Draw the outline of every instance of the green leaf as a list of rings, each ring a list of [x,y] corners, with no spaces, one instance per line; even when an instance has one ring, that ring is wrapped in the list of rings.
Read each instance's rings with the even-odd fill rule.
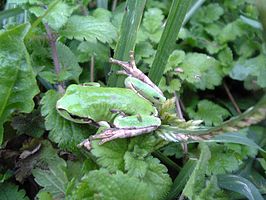
[[[234,41],[236,38],[241,36],[245,34],[246,32],[246,30],[244,29],[248,28],[248,25],[247,25],[242,22],[243,21],[239,19],[235,21],[228,24],[223,28],[218,36],[218,41],[221,43],[226,43],[232,41]]]
[[[45,23],[49,23],[47,24],[52,28],[57,31],[66,23],[68,19],[71,15],[74,10],[74,8],[69,6],[69,5],[61,1],[53,7],[53,9],[41,20]],[[30,12],[35,14],[38,17],[43,16],[45,13],[47,11],[45,7],[39,6],[31,6],[29,10]]]
[[[143,24],[142,30],[145,35],[153,42],[158,43],[160,39],[163,29],[162,30],[164,16],[161,10],[157,8],[150,8],[144,13]]]
[[[151,68],[149,74],[149,76],[154,83],[157,84],[159,83],[164,71],[169,57],[174,48],[175,42],[177,37],[186,13],[191,2],[191,0],[174,0],[172,3],[171,9],[170,9],[165,28],[163,32],[162,36],[158,45],[157,51]]]
[[[42,99],[41,102],[42,105],[41,110],[42,115],[45,116],[45,124],[46,130],[49,130],[49,138],[54,142],[59,144],[60,148],[67,149],[71,151],[73,151],[77,150],[77,146],[75,146],[85,139],[86,135],[90,133],[89,127],[88,125],[84,125],[71,122],[62,118],[56,110],[56,104],[57,100],[61,97],[61,95],[53,90],[49,90]]]
[[[42,191],[43,192],[38,192],[37,196],[38,200],[53,200],[53,199],[50,193]]]
[[[10,183],[6,183],[4,184],[0,184],[0,199],[3,200],[29,200],[29,198],[24,195],[26,195],[24,190],[21,189],[19,190],[18,186]]]
[[[39,91],[36,83],[35,76],[31,66],[28,53],[24,45],[23,40],[29,28],[29,24],[23,24],[0,34],[0,79],[1,90],[0,95],[0,144],[2,143],[3,133],[3,124],[8,118],[15,110],[27,113],[31,112],[34,106],[33,98]]]
[[[71,196],[69,196],[69,199],[98,199],[107,200],[111,199],[118,200],[122,200],[126,198],[128,200],[148,200],[152,199],[156,200],[160,198],[156,197],[151,198],[149,194],[146,190],[146,185],[144,182],[140,181],[135,177],[132,177],[119,171],[114,174],[110,174],[107,170],[101,169],[99,170],[90,171],[88,175],[84,176],[79,184],[73,191]]]
[[[13,116],[12,123],[13,124],[11,124],[14,129],[16,129],[18,134],[25,134],[29,135],[33,137],[37,137],[37,138],[41,137],[45,130],[44,125],[44,120],[41,115],[39,111],[36,110],[26,115],[22,115],[14,117]]]
[[[2,21],[5,19],[8,19],[9,17],[13,17],[22,13],[23,13],[24,10],[20,7],[16,7],[16,8],[9,9],[1,11],[0,14],[0,21],[2,25]]]
[[[192,199],[196,198],[198,192],[200,192],[205,185],[205,177],[206,167],[208,164],[208,162],[211,157],[211,153],[207,145],[202,143],[200,144],[201,152],[200,157],[195,168],[190,177],[182,193],[190,199]]]
[[[171,189],[166,198],[166,200],[170,200],[176,198],[177,198],[177,196],[182,190],[186,184],[194,169],[197,163],[195,160],[190,160],[192,159],[188,160],[181,170],[178,175],[175,179]]]
[[[77,58],[79,62],[86,62],[90,60],[92,56],[94,56],[96,60],[100,61],[107,62],[110,56],[109,55],[109,47],[102,43],[98,41],[96,43],[87,41],[83,41],[85,42],[81,42],[77,48]]]
[[[68,80],[75,80],[78,84],[79,80],[79,75],[81,74],[82,70],[79,65],[76,57],[72,52],[67,46],[60,42],[57,42],[56,45],[58,56],[61,65],[59,66],[61,67],[58,81],[60,82]]]
[[[207,142],[211,142],[228,143],[232,143],[245,145],[253,148],[258,149],[262,151],[265,151],[253,141],[244,135],[240,133],[225,133],[220,135],[215,136],[212,138],[208,140],[205,141]]]
[[[172,183],[171,179],[167,173],[167,169],[164,165],[160,164],[160,161],[156,158],[151,157],[153,156],[149,156],[145,158],[138,157],[138,155],[134,155],[134,152],[127,152],[125,155],[125,170],[128,171],[127,175],[137,177],[145,183],[147,184],[146,189],[146,190],[150,196],[151,200],[157,197],[157,199],[163,199],[163,198],[168,192]]]
[[[266,87],[266,78],[265,80],[266,72],[266,55],[262,54],[258,55],[260,56],[246,60],[241,60],[236,63],[229,74],[231,78],[238,80],[244,80],[248,78],[250,76],[255,76],[257,80],[256,79],[258,85],[263,88]]]
[[[222,7],[217,3],[211,3],[206,6],[201,7],[198,12],[194,15],[191,21],[193,22],[196,21],[207,24],[210,23],[212,23],[218,20],[219,20],[220,16],[222,16],[224,13],[224,11]]]
[[[180,66],[183,70],[184,72],[178,74],[181,79],[193,84],[194,84],[195,87],[203,90],[208,89],[214,89],[214,87],[220,85],[222,80],[223,75],[221,67],[219,62],[215,59],[205,54],[195,53],[188,53],[185,58],[183,62]]]
[[[188,109],[187,110],[189,114],[190,117],[197,120],[203,120],[207,126],[216,125],[220,125],[223,121],[225,118],[230,116],[230,114],[227,110],[216,104],[210,101],[206,100],[202,100],[198,103],[197,107],[197,111],[194,111],[191,107]]]
[[[135,49],[135,45],[138,31],[142,17],[144,8],[146,3],[146,0],[140,1],[131,0],[127,0],[123,18],[121,26],[119,32],[120,36],[115,49],[114,58],[120,60],[128,61],[129,59],[129,53],[130,51]],[[113,72],[109,78],[108,81],[108,85],[111,86],[123,86],[124,84],[123,85],[124,78],[122,77],[118,77],[115,72],[122,69],[118,66],[112,65],[111,71]]]
[[[222,176],[218,176],[218,181],[219,187],[232,191],[237,192],[241,194],[250,200],[262,200],[264,199],[257,188],[248,180],[240,176],[234,175],[220,175]]]
[[[97,158],[97,163],[101,166],[107,168],[110,172],[114,172],[118,170],[123,170],[124,168],[124,160],[123,158],[128,148],[128,144],[127,140],[116,140],[105,144],[106,145],[99,145],[95,144],[98,142],[93,142],[93,148],[91,151],[93,155]]]
[[[40,165],[34,169],[33,169],[32,173],[37,184],[42,187],[41,191],[48,192],[52,195],[53,199],[64,199],[65,194],[66,186],[68,182],[67,177],[65,171],[66,167],[66,163],[62,158],[58,157],[57,152],[48,141],[44,142],[43,143],[42,151],[40,157],[42,161]]]
[[[74,38],[78,40],[83,41],[84,39],[91,42],[96,42],[97,39],[102,42],[105,43],[111,43],[117,36],[117,32],[114,26],[109,22],[103,21],[98,19],[91,16],[79,16],[75,15],[70,17],[63,30],[60,31],[60,34],[70,39]]]

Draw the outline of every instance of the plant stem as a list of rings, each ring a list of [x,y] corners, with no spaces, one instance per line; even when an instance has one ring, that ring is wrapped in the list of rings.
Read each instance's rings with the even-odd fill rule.
[[[51,29],[47,23],[44,24],[47,34],[48,38],[52,52],[52,57],[54,65],[55,73],[56,71],[57,80],[59,79],[60,69],[61,69],[58,55],[57,50],[56,44],[57,36],[56,36],[52,33]],[[64,84],[62,83],[58,83],[57,90],[58,91],[61,93],[65,92],[64,91]]]
[[[226,83],[227,82],[223,82],[223,86],[230,100],[238,113],[241,114],[242,113],[234,98],[229,89]]]
[[[117,4],[117,0],[113,0],[112,6],[112,10],[113,12],[116,8]]]
[[[181,108],[179,101],[179,97],[177,95],[175,90],[174,94],[175,98],[175,104],[177,115],[180,119],[184,119]]]
[[[191,6],[191,7],[187,13],[184,20],[182,25],[184,26],[194,14],[200,7],[205,1],[206,0],[197,0],[193,6]]]
[[[58,56],[57,52],[56,43],[57,38],[52,32],[48,24],[46,23],[44,23],[47,34],[50,45],[52,52],[52,56],[55,68],[55,71],[57,75],[58,76],[60,72],[60,65]]]

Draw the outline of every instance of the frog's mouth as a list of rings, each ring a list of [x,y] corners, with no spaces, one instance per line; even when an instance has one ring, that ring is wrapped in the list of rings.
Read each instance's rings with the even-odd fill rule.
[[[85,117],[81,117],[70,113],[66,110],[61,108],[56,109],[58,110],[61,116],[71,121],[75,121],[73,122],[78,123],[90,124],[95,126],[98,127],[98,124],[90,118]]]

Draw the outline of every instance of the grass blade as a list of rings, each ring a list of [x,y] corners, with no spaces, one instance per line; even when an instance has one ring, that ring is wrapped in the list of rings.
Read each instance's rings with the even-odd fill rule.
[[[97,7],[100,8],[108,9],[108,0],[97,0]]]
[[[187,11],[191,2],[191,0],[174,0],[171,7],[168,18],[167,19],[166,25],[159,43],[157,51],[151,68],[149,74],[149,76],[154,83],[158,84],[162,76],[169,56],[173,50],[174,48],[175,42],[184,19]]]
[[[114,57],[115,59],[128,61],[129,59],[129,52],[130,50],[134,50],[135,46],[136,38],[138,29],[142,18],[143,12],[146,2],[146,0],[141,1],[139,0],[127,0],[125,11],[122,23],[120,30],[120,37],[116,46],[115,51]],[[114,65],[113,64],[111,69],[112,73],[108,81],[108,85],[113,86],[122,86],[124,78],[122,77],[118,77],[115,73],[116,71],[120,69],[120,67]]]
[[[196,165],[197,161],[195,160],[188,160],[178,175],[174,181],[173,185],[172,186],[171,191],[170,191],[165,199],[167,200],[171,200],[177,197],[178,194],[181,193],[188,180],[192,173]]]

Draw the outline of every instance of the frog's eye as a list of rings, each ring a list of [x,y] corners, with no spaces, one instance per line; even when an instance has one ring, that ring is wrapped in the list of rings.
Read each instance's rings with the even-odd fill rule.
[[[156,96],[153,96],[154,99],[159,100],[160,100],[160,98]]]

